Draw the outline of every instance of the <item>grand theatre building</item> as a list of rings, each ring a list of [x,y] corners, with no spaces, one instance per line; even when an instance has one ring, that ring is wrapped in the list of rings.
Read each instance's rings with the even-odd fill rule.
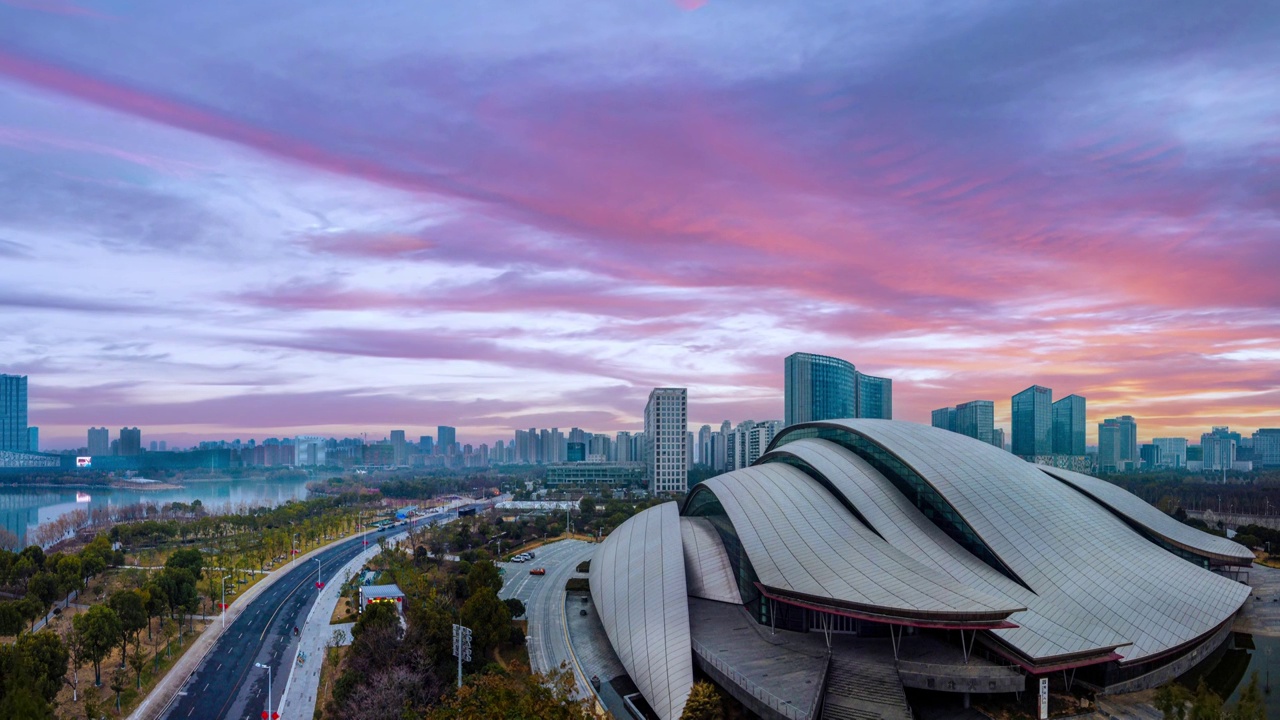
[[[888,420],[837,420],[794,425],[781,432],[757,464],[698,483],[681,503],[660,504],[626,521],[599,546],[590,565],[591,596],[610,643],[652,716],[679,718],[698,670],[766,719],[910,717],[906,693],[946,693],[966,703],[972,695],[1024,697],[1048,677],[1055,691],[1127,692],[1165,683],[1206,660],[1229,639],[1232,620],[1252,591],[1242,580],[1254,556],[1243,545],[1190,528],[1110,483],[1086,475],[1028,463],[987,443],[927,426]]]

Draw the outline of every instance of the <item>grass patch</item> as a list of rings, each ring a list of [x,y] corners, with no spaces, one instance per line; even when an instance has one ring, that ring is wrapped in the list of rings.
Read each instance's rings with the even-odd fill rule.
[[[567,592],[581,591],[582,592],[589,592],[590,588],[588,578],[570,578],[566,583],[566,587],[565,588]]]
[[[341,666],[350,646],[340,646],[342,647],[329,648],[326,652],[325,662],[322,668],[317,692],[315,717],[321,717],[324,709],[329,703],[332,697],[333,685],[341,675]]]

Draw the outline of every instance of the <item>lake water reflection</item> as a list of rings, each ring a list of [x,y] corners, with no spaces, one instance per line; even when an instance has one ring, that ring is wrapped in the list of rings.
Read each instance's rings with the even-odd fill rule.
[[[272,506],[294,499],[307,498],[306,480],[288,480],[240,479],[188,482],[180,489],[154,490],[102,488],[94,489],[64,489],[21,487],[0,487],[0,525],[24,539],[39,526],[73,510],[103,507],[117,507],[144,502],[163,504],[177,501],[187,503],[198,499],[211,510],[229,505]],[[88,502],[77,502],[77,492],[89,494]]]

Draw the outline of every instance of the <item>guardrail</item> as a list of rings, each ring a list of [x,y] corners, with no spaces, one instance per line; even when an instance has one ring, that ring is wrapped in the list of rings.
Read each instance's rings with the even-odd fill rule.
[[[816,698],[813,709],[806,713],[789,701],[782,699],[755,683],[723,661],[714,653],[696,640],[691,639],[693,650],[719,672],[735,685],[769,708],[788,720],[813,720],[813,714],[820,706],[820,698]]]

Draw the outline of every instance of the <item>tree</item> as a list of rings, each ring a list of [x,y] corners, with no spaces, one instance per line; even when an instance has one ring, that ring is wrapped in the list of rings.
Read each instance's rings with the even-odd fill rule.
[[[1249,682],[1241,692],[1240,697],[1236,704],[1226,716],[1231,720],[1266,720],[1266,708],[1263,696],[1259,689],[1259,677],[1257,671],[1251,674]]]
[[[136,675],[136,688],[140,690],[141,684],[141,673],[145,667],[146,662],[146,658],[139,646],[135,644],[134,650],[129,656],[128,661],[130,666],[134,671]]]
[[[95,676],[95,686],[101,687],[101,662],[116,643],[121,633],[121,623],[115,611],[104,605],[95,605],[84,613],[76,615],[73,621],[73,628],[81,637],[86,658],[93,663]]]
[[[166,569],[182,568],[188,570],[196,581],[203,578],[203,556],[199,550],[191,549],[183,549],[176,551],[170,555],[165,564]]]
[[[73,702],[78,701],[78,671],[87,658],[85,642],[82,634],[74,623],[66,635],[66,645],[71,663],[71,669],[70,678],[65,680],[73,689]]]
[[[586,495],[580,500],[579,507],[580,511],[584,517],[584,519],[588,519],[596,513],[597,505],[595,499],[591,495]]]
[[[1201,677],[1197,686],[1196,693],[1191,706],[1190,720],[1222,720],[1223,703],[1220,697],[1208,688],[1205,679]]]
[[[1188,708],[1188,704],[1192,698],[1190,691],[1185,687],[1176,682],[1171,682],[1162,686],[1156,691],[1153,704],[1167,720],[1185,720]]]
[[[721,695],[712,684],[702,680],[694,682],[680,720],[723,720],[724,714]]]
[[[465,602],[460,611],[460,623],[472,629],[473,655],[482,662],[498,644],[509,636],[511,623],[511,611],[497,596],[491,587],[483,587]]]
[[[60,638],[49,629],[34,633],[24,634],[17,639],[14,648],[29,671],[35,688],[47,701],[52,702],[60,689],[67,671],[68,651]]]
[[[117,714],[121,709],[121,694],[127,687],[127,676],[122,670],[118,670],[112,674],[110,687],[115,694],[115,703]]]
[[[526,608],[523,602],[517,598],[507,598],[502,601],[507,607],[512,618],[516,618],[522,616],[526,613]]]
[[[593,720],[593,715],[586,700],[574,700],[574,681],[571,673],[564,667],[545,676],[528,674],[527,668],[514,664],[508,673],[489,673],[473,676],[447,701],[438,706],[427,717],[431,720],[475,720],[491,718],[538,718],[542,720]]]
[[[149,625],[149,621],[146,609],[146,599],[141,592],[132,590],[122,590],[114,593],[109,597],[107,605],[116,612],[121,624],[121,634],[120,638],[121,652],[121,667],[124,668],[127,652],[127,643],[132,640],[136,648],[140,631]]]
[[[482,560],[472,565],[467,575],[467,583],[470,595],[476,594],[481,588],[486,587],[492,589],[495,594],[501,591],[503,584],[503,580],[496,566],[488,560]]]

